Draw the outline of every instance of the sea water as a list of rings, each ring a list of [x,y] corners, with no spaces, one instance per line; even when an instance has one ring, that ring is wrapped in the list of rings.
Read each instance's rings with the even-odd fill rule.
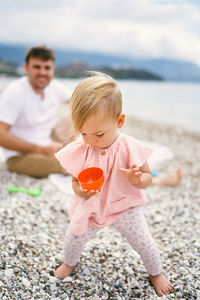
[[[164,123],[164,124],[177,126],[192,131],[200,132],[200,83],[178,82],[169,82],[165,81],[161,82],[155,81],[147,81],[125,80],[118,80],[119,85],[123,96],[123,111],[127,116],[131,116],[139,119],[151,121],[158,123]],[[73,89],[80,81],[80,79],[76,80],[68,80],[64,79],[60,80],[69,87]]]
[[[141,81],[129,80],[119,80],[118,82],[122,92],[123,98],[123,112],[128,116],[144,120],[152,121],[157,123],[161,123],[178,126],[188,130],[200,132],[200,83],[178,82]],[[74,89],[81,79],[58,79],[69,88]],[[0,77],[0,93],[6,85],[15,78]]]

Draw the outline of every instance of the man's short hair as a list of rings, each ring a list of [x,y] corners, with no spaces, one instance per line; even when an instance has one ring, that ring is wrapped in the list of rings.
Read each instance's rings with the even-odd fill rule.
[[[27,64],[29,61],[29,60],[31,57],[38,58],[44,61],[50,60],[55,61],[55,54],[53,50],[49,48],[48,48],[44,45],[40,45],[42,46],[36,46],[29,48],[26,54],[25,60]]]

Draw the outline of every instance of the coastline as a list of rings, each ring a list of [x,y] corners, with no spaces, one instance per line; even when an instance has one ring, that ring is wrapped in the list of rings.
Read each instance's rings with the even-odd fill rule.
[[[159,299],[149,282],[142,263],[138,256],[122,238],[118,232],[111,229],[105,228],[97,233],[97,238],[93,238],[85,247],[81,260],[72,276],[61,282],[52,275],[54,268],[62,259],[62,248],[65,231],[69,221],[67,213],[67,201],[71,194],[71,190],[66,188],[66,193],[61,192],[47,179],[36,179],[8,172],[1,162],[0,167],[0,180],[1,184],[0,203],[1,210],[0,219],[1,244],[0,259],[0,299],[7,299],[58,299],[149,299]],[[148,122],[131,118],[127,118],[123,131],[141,140],[155,142],[169,147],[175,156],[170,160],[163,161],[159,166],[159,173],[169,172],[182,165],[185,171],[185,177],[180,185],[172,188],[164,187],[152,187],[145,190],[148,200],[144,210],[150,229],[159,248],[165,274],[172,282],[176,293],[165,297],[165,299],[200,299],[200,286],[199,255],[200,245],[199,241],[200,231],[199,227],[200,201],[199,197],[200,187],[199,181],[200,177],[200,135],[180,128]],[[6,191],[6,185],[15,185],[25,187],[39,187],[43,190],[41,196],[35,198],[25,194],[16,193],[10,194]]]

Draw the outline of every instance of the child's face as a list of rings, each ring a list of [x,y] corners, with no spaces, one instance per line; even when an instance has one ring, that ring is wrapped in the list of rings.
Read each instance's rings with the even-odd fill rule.
[[[101,112],[100,114],[89,117],[86,121],[82,127],[80,131],[82,135],[85,142],[86,143],[97,148],[107,148],[116,140],[118,136],[118,132],[117,129],[122,127],[122,126],[124,122],[125,115],[121,115],[115,120],[105,120],[102,115]]]

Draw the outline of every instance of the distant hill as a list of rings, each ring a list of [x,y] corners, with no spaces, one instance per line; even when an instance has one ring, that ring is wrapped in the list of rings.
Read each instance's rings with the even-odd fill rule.
[[[7,61],[0,59],[0,75],[1,75],[17,76],[18,75],[17,72],[17,65],[13,63],[11,63]]]
[[[152,73],[144,70],[131,68],[123,68],[101,67],[93,66],[77,61],[71,63],[66,65],[58,66],[56,69],[56,73],[55,73],[57,77],[73,78],[84,77],[87,73],[85,72],[90,71],[92,71],[90,70],[103,72],[117,79],[125,79],[146,80],[164,80],[159,76],[155,75]]]
[[[128,68],[118,68],[104,67],[99,70],[117,79],[127,79],[146,80],[159,80],[159,81],[163,80],[161,76],[156,75],[152,72],[146,71],[145,69],[137,68],[132,68],[134,67]]]
[[[134,58],[111,55],[107,54],[72,50],[63,50],[55,48],[56,56],[56,62],[57,66],[61,66],[69,64],[75,61],[80,61],[88,65],[99,67],[107,67],[127,69],[133,68],[136,69],[141,69],[154,74],[156,76],[161,77],[166,80],[179,81],[200,81],[200,68],[194,63],[176,60],[162,59],[138,59]],[[28,47],[21,45],[10,45],[0,44],[0,58],[5,60],[11,62],[21,65],[24,63],[24,56],[26,51]]]
[[[142,60],[134,60],[131,65],[132,67],[139,68],[144,68],[145,66],[145,69],[157,74],[158,75],[162,76],[165,80],[174,81],[200,81],[200,68],[199,66],[193,63],[184,61],[173,60],[159,59],[150,60],[152,59],[146,59]]]

